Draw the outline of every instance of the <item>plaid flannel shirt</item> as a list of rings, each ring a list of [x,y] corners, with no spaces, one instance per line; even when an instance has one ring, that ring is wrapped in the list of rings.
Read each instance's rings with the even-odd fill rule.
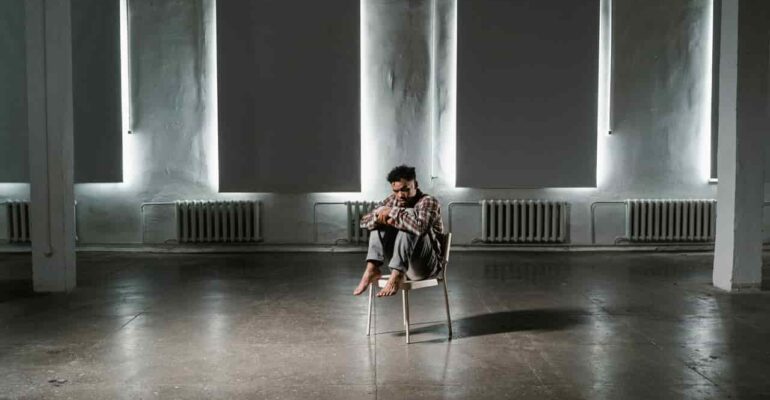
[[[376,205],[373,211],[363,216],[360,223],[360,228],[371,230],[376,229],[377,225],[377,216],[381,209],[387,207],[391,208],[387,218],[392,219],[392,226],[400,230],[412,233],[419,236],[426,234],[432,229],[431,236],[433,249],[437,249],[440,258],[443,251],[440,240],[440,235],[444,235],[444,228],[440,212],[440,205],[437,199],[431,196],[418,191],[418,196],[422,196],[412,208],[409,208],[401,206],[395,194],[391,194],[385,199]]]

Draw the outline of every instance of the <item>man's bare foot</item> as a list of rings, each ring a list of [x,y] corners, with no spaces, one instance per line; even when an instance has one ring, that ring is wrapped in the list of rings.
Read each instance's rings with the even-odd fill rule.
[[[377,297],[393,296],[397,293],[401,282],[403,279],[403,273],[398,270],[393,270],[388,281],[384,287],[377,293]]]
[[[357,296],[364,292],[370,284],[376,282],[380,277],[382,275],[380,271],[378,266],[370,262],[367,265],[366,271],[364,273],[359,284],[355,290],[354,290],[353,294]]]

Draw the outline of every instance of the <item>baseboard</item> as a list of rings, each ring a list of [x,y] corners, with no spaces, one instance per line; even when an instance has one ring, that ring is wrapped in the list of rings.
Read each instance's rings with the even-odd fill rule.
[[[366,246],[317,245],[313,244],[281,244],[207,245],[159,245],[137,244],[80,244],[75,251],[82,252],[125,252],[148,253],[289,253],[366,253]],[[640,244],[628,245],[463,245],[452,245],[452,252],[536,252],[540,253],[555,252],[691,252],[713,252],[714,248],[713,244],[662,244],[646,245]],[[27,253],[31,252],[30,246],[0,246],[0,253]],[[762,251],[770,251],[770,245],[765,245]]]

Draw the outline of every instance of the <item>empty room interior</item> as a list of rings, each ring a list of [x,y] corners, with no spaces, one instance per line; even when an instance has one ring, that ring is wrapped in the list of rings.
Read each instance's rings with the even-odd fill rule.
[[[0,0],[0,399],[770,399],[770,189],[770,50],[770,0]]]

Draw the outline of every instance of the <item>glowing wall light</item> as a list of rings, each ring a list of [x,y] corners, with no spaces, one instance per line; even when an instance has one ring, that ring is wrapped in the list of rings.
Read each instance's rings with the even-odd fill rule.
[[[449,94],[446,107],[447,118],[449,122],[446,125],[448,130],[443,139],[445,142],[441,156],[444,161],[442,167],[445,174],[447,183],[456,190],[465,191],[470,190],[467,188],[456,188],[456,181],[457,160],[456,147],[457,118],[456,113],[457,85],[457,68],[458,62],[457,58],[458,46],[457,33],[458,35],[458,13],[457,2],[462,0],[455,0],[452,9],[452,22],[448,29],[448,37],[450,42],[448,58],[451,62],[448,71],[448,86],[447,90]]]
[[[130,90],[130,67],[129,38],[129,23],[128,0],[120,0],[120,62],[121,84],[121,117],[123,137],[123,183],[128,185],[135,184],[138,178],[138,173],[137,169],[139,164],[138,153],[135,142],[135,138],[131,136],[132,123],[131,119]]]
[[[431,37],[430,60],[430,92],[431,96],[430,113],[430,139],[431,146],[430,159],[430,178],[432,180],[438,177],[438,173],[436,165],[437,161],[436,147],[438,139],[439,123],[437,120],[437,108],[439,103],[437,89],[437,68],[436,64],[437,50],[437,25],[436,21],[438,17],[437,0],[432,0],[431,5]]]
[[[596,180],[597,188],[601,188],[608,178],[610,163],[610,152],[608,148],[610,143],[612,127],[612,111],[611,107],[612,85],[612,0],[601,0],[600,7],[599,46],[598,91],[598,103],[597,126],[598,130],[597,145],[597,160],[596,170],[597,176]]]
[[[368,158],[376,154],[374,132],[374,128],[372,122],[372,117],[369,112],[371,103],[370,99],[371,93],[369,82],[368,43],[369,39],[368,34],[368,25],[367,10],[366,6],[367,0],[361,0],[360,3],[360,108],[360,118],[361,124],[360,129],[361,173],[361,190],[364,194],[374,192],[378,181],[373,174],[375,173],[374,164]]]
[[[0,194],[4,197],[10,198],[17,197],[22,197],[26,198],[29,197],[29,183],[0,183]]]
[[[211,101],[209,116],[208,127],[205,134],[207,134],[207,146],[208,178],[211,189],[214,193],[219,193],[219,168],[218,145],[218,82],[217,53],[218,49],[217,44],[217,25],[216,2],[212,0],[211,5],[211,21],[210,25],[211,33],[211,48],[208,59],[210,75],[209,78],[209,90]]]
[[[702,107],[701,122],[701,140],[699,164],[701,168],[701,175],[706,182],[715,182],[716,180],[712,178],[712,140],[713,130],[712,118],[714,95],[712,90],[713,86],[713,58],[714,54],[713,50],[714,46],[714,18],[715,6],[713,0],[707,8],[706,25],[706,60],[704,72],[705,85],[704,90],[704,103]]]

